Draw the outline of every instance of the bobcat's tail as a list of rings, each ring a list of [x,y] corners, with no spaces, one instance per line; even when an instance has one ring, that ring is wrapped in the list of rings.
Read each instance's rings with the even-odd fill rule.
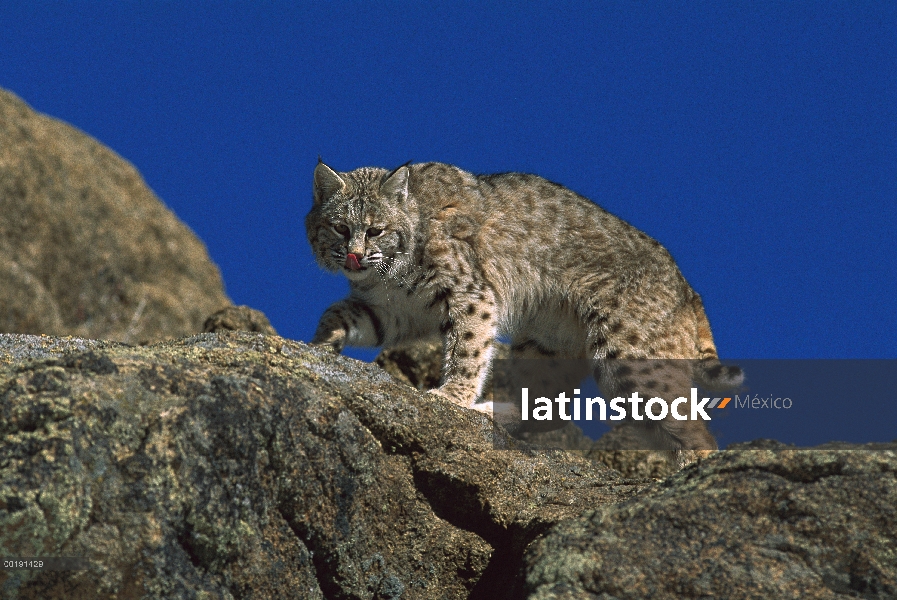
[[[728,366],[720,363],[710,327],[700,296],[694,292],[692,303],[695,314],[697,327],[697,348],[700,362],[695,368],[694,377],[702,386],[712,391],[722,391],[739,387],[744,380],[744,372],[737,366]]]

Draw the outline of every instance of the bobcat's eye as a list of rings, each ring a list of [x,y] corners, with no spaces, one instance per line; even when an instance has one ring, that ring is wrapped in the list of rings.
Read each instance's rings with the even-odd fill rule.
[[[349,228],[343,224],[336,224],[331,227],[335,232],[344,237],[348,236],[350,232]]]
[[[367,237],[376,237],[380,236],[383,232],[383,229],[374,227],[370,227],[372,228],[367,229],[366,233]]]

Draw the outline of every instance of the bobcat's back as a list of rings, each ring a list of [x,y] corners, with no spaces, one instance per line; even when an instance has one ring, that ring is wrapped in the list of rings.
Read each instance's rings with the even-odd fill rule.
[[[418,200],[421,216],[422,253],[430,258],[429,269],[458,269],[453,287],[464,283],[467,264],[475,267],[497,296],[501,334],[513,336],[524,326],[532,326],[546,307],[574,313],[578,320],[589,321],[606,333],[604,351],[652,356],[699,358],[696,324],[688,331],[692,344],[671,344],[666,330],[652,334],[650,323],[674,321],[681,312],[692,310],[694,293],[683,278],[669,253],[655,240],[572,191],[537,176],[517,173],[475,176],[448,165],[429,163],[411,167],[410,191]]]

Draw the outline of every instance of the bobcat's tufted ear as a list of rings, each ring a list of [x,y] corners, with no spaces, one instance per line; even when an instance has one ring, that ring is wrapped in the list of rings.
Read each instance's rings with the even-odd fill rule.
[[[320,160],[314,172],[314,203],[319,204],[330,197],[334,194],[344,189],[346,185],[343,179],[334,171]]]
[[[408,194],[408,183],[410,172],[407,163],[399,167],[389,174],[382,182],[380,188],[380,194],[384,196],[397,198],[400,201],[406,201]]]

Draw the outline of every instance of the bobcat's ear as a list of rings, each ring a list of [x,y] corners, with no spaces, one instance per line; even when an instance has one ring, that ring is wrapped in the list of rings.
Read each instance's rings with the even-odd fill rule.
[[[334,194],[342,190],[346,187],[345,181],[334,171],[320,160],[314,172],[314,204],[320,204]]]
[[[407,163],[399,167],[389,174],[382,182],[380,186],[380,194],[385,196],[397,198],[401,202],[406,201],[408,194],[408,183],[410,172]]]

